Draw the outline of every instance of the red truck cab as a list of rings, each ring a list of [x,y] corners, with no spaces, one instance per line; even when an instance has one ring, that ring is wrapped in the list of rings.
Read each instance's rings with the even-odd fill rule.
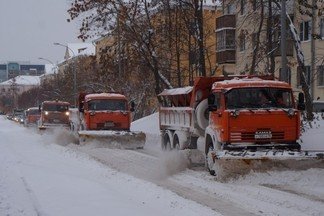
[[[40,116],[40,111],[38,107],[30,107],[32,108],[28,108],[25,112],[25,124],[26,126],[30,126],[35,125],[36,127],[38,120],[39,120],[41,115]]]
[[[44,129],[54,127],[62,127],[69,128],[71,127],[70,118],[70,113],[69,108],[70,104],[67,102],[56,100],[54,101],[45,101],[41,104],[40,108],[41,116],[39,122],[39,129]]]
[[[300,145],[296,142],[299,138],[300,134],[300,112],[296,107],[291,86],[287,83],[273,80],[264,80],[257,78],[247,78],[241,79],[233,78],[235,79],[215,82],[212,87],[212,93],[208,99],[210,113],[209,125],[206,129],[205,133],[206,145],[206,152],[208,149],[208,145],[212,145],[217,149],[226,149],[266,147],[274,147],[278,148],[283,147],[291,149],[300,149]]]
[[[130,109],[127,98],[124,95],[116,93],[94,93],[92,94],[80,94],[79,100],[80,122],[81,130],[122,130],[129,131],[131,122],[131,112],[134,108],[133,105]]]

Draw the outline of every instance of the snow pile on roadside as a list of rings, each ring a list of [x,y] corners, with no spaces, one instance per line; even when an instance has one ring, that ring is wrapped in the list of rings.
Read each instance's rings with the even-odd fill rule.
[[[141,131],[148,134],[154,134],[158,135],[160,134],[159,125],[159,114],[158,112],[153,114],[137,120],[131,123],[131,131]]]
[[[315,120],[312,124],[312,128],[306,128],[306,130],[302,135],[300,139],[301,141],[301,146],[303,150],[323,151],[324,151],[324,141],[323,143],[324,137],[323,129],[324,125],[324,119],[321,114],[316,114],[315,116],[317,120]]]

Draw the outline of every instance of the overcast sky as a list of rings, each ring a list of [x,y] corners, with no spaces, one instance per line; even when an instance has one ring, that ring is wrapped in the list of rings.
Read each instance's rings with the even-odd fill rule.
[[[55,41],[64,44],[77,42],[80,43],[81,41],[77,39],[78,31],[78,23],[69,23],[66,21],[69,17],[66,11],[68,9],[70,0],[0,0],[0,62],[5,61],[29,61],[32,63],[37,63],[46,64],[46,61],[37,59],[40,57],[48,59],[53,62],[56,63],[63,60],[65,49],[64,47],[52,45]]]

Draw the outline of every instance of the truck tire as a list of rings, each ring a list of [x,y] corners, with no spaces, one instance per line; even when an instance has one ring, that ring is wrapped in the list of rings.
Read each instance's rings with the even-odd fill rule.
[[[196,113],[197,121],[197,122],[199,126],[202,130],[205,130],[209,123],[208,103],[208,102],[207,98],[206,100],[205,98],[204,100],[200,102],[196,108],[195,113]]]
[[[187,145],[188,140],[188,136],[189,136],[186,132],[180,131],[175,131],[173,135],[173,143],[172,141],[173,147],[174,149],[181,150],[188,148],[188,143]]]
[[[182,149],[180,147],[180,144],[179,139],[177,135],[175,135],[173,141],[174,149],[178,150]]]
[[[167,130],[166,130],[163,135],[162,140],[162,150],[165,151],[170,151],[171,149],[171,139],[172,135],[170,138],[171,132]]]
[[[212,158],[212,154],[213,150],[212,144],[210,144],[207,151],[206,160],[206,165],[208,172],[209,170],[210,175],[215,176],[216,176],[216,173],[214,169],[213,170],[213,165],[214,163]]]

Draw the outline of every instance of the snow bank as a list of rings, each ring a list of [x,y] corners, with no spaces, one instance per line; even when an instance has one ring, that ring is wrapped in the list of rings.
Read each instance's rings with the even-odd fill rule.
[[[158,112],[153,114],[132,122],[131,127],[131,131],[141,131],[145,133],[158,135],[160,134],[159,125],[159,114]]]

